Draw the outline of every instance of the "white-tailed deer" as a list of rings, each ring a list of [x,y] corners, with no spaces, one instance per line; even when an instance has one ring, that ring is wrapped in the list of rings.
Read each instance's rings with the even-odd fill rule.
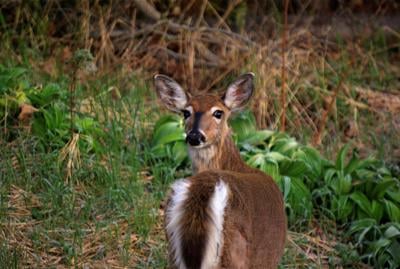
[[[286,220],[282,195],[278,187],[271,177],[256,169],[250,167],[241,159],[240,154],[231,137],[231,132],[227,122],[231,112],[239,110],[247,103],[253,92],[253,74],[249,73],[241,76],[229,86],[223,97],[212,95],[189,96],[175,80],[163,75],[156,75],[154,79],[158,96],[168,109],[184,115],[186,138],[192,163],[194,175],[188,178],[178,180],[174,183],[166,204],[165,227],[169,249],[170,267],[182,269],[219,269],[276,268],[283,254],[286,235]]]

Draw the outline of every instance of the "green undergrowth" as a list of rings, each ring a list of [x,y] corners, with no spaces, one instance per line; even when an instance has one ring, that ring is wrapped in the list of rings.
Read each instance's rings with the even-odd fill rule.
[[[175,175],[168,161],[160,162],[149,153],[150,124],[159,113],[145,101],[149,98],[148,88],[137,82],[136,77],[124,78],[122,83],[121,75],[100,77],[95,80],[76,83],[71,101],[71,86],[73,82],[68,75],[56,79],[36,81],[29,66],[12,66],[0,65],[0,118],[1,122],[0,201],[0,238],[4,244],[0,249],[0,258],[15,267],[41,268],[62,265],[66,267],[90,265],[95,266],[135,266],[139,268],[163,268],[165,264],[165,252],[160,223],[159,209],[168,187]],[[33,107],[36,111],[21,118],[23,105]]]
[[[300,144],[293,138],[286,134],[268,130],[256,130],[254,118],[251,113],[242,113],[230,122],[243,158],[249,165],[256,167],[273,177],[283,193],[290,228],[295,231],[304,231],[314,225],[312,222],[323,220],[330,220],[335,223],[337,235],[342,243],[348,243],[358,250],[359,260],[378,268],[397,268],[400,264],[398,253],[400,245],[400,180],[385,165],[382,161],[372,157],[363,159],[358,156],[356,148],[350,151],[349,145],[344,146],[338,153],[335,160],[328,160],[312,147]],[[177,160],[177,165],[182,165],[187,163],[186,149],[184,145],[183,128],[180,117],[175,116],[165,116],[159,120],[155,127],[152,152],[160,158]],[[319,229],[328,229],[322,225]]]
[[[142,70],[141,62],[150,57],[132,58],[112,35],[112,29],[141,29],[141,15],[128,16],[129,24],[124,18],[132,9],[110,12],[117,1],[81,1],[5,1],[0,12],[0,192],[0,268],[166,268],[166,246],[162,226],[164,198],[172,181],[191,174],[180,116],[165,116],[155,101],[154,91],[135,70]],[[397,94],[399,87],[399,36],[389,28],[359,40],[317,40],[317,45],[311,42],[303,52],[319,55],[316,59],[297,57],[293,66],[288,65],[287,129],[293,135],[267,130],[256,130],[253,117],[248,111],[231,120],[237,144],[245,161],[273,176],[283,192],[290,230],[281,268],[366,268],[366,263],[374,268],[400,268],[400,191],[398,157],[393,153],[399,148],[398,127],[393,126],[390,110],[391,93]],[[264,116],[272,115],[271,123],[281,115],[280,94],[274,95],[273,88],[280,89],[281,67],[275,63],[262,70],[264,60],[246,64],[258,77],[258,89],[266,89],[270,99]],[[332,93],[341,80],[344,86],[340,88],[323,133],[322,146],[318,150],[305,144],[311,140]],[[133,70],[116,65],[110,73],[92,74],[95,61],[88,51],[74,49],[89,46],[99,62],[115,57],[132,66]],[[227,23],[245,31],[246,2],[241,2],[228,17]],[[287,53],[288,61],[297,55],[296,47],[303,47],[304,40],[299,40]],[[169,62],[157,61],[153,69],[174,71]],[[129,38],[129,44],[149,44],[140,38]],[[357,141],[355,147],[351,144],[341,147],[345,140]],[[212,40],[211,52],[218,52],[218,45]],[[164,43],[168,50],[175,50],[176,44]],[[229,71],[240,63],[228,61]],[[276,9],[276,21],[282,21],[282,14]],[[368,95],[368,90],[383,94],[376,97]],[[279,62],[272,53],[265,56],[275,62]],[[256,31],[248,31],[248,36],[260,36]],[[98,30],[101,36],[86,39]],[[365,158],[371,152],[376,152],[376,156]],[[297,34],[288,36],[290,42]],[[217,12],[226,12],[217,6]],[[259,42],[261,48],[268,43]],[[389,166],[385,160],[394,162]]]
[[[0,263],[14,268],[107,266],[141,268],[164,268],[166,264],[166,251],[164,234],[162,229],[163,201],[171,183],[176,179],[190,174],[190,166],[187,154],[181,118],[175,115],[160,115],[153,91],[138,77],[118,68],[113,73],[75,80],[72,72],[58,71],[57,77],[42,74],[27,64],[6,63],[0,64],[0,240]],[[231,122],[235,140],[245,161],[273,176],[283,192],[290,229],[288,246],[281,265],[283,268],[328,266],[354,268],[363,262],[377,268],[397,268],[400,263],[398,259],[400,231],[400,188],[398,172],[377,157],[361,158],[356,148],[346,145],[333,157],[326,158],[315,148],[302,144],[288,134],[267,130],[257,130],[252,113],[246,112],[236,116]],[[35,109],[23,115],[21,107]],[[307,252],[309,248],[313,249],[314,257]]]

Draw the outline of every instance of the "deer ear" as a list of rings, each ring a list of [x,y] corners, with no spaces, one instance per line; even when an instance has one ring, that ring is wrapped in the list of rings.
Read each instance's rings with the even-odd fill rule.
[[[176,81],[169,77],[164,75],[159,75],[154,76],[154,82],[157,94],[160,99],[164,104],[167,108],[175,112],[179,112],[185,108],[188,100],[188,96],[182,88]]]
[[[247,103],[250,99],[254,90],[254,83],[253,85],[254,73],[246,73],[237,78],[232,84],[230,84],[224,96],[223,97],[223,101],[226,106],[233,111],[237,111],[243,108]]]

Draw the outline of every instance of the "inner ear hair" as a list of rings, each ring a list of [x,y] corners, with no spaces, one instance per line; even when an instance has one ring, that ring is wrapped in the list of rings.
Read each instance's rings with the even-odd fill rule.
[[[248,102],[253,94],[254,90],[254,86],[253,82],[254,74],[252,73],[247,73],[238,77],[234,82],[229,85],[227,90],[222,98],[225,105],[233,111],[241,110]]]
[[[181,110],[186,106],[188,99],[187,93],[183,89],[175,80],[165,75],[158,74],[154,76],[154,82],[157,94],[159,98],[164,104],[167,108],[175,112],[179,112]]]

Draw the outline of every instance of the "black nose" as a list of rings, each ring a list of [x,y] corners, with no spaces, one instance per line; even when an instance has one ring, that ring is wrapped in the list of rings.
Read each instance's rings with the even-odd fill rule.
[[[186,141],[186,142],[190,144],[192,146],[197,146],[201,144],[202,142],[204,143],[206,139],[205,138],[199,131],[191,131],[187,134]]]

